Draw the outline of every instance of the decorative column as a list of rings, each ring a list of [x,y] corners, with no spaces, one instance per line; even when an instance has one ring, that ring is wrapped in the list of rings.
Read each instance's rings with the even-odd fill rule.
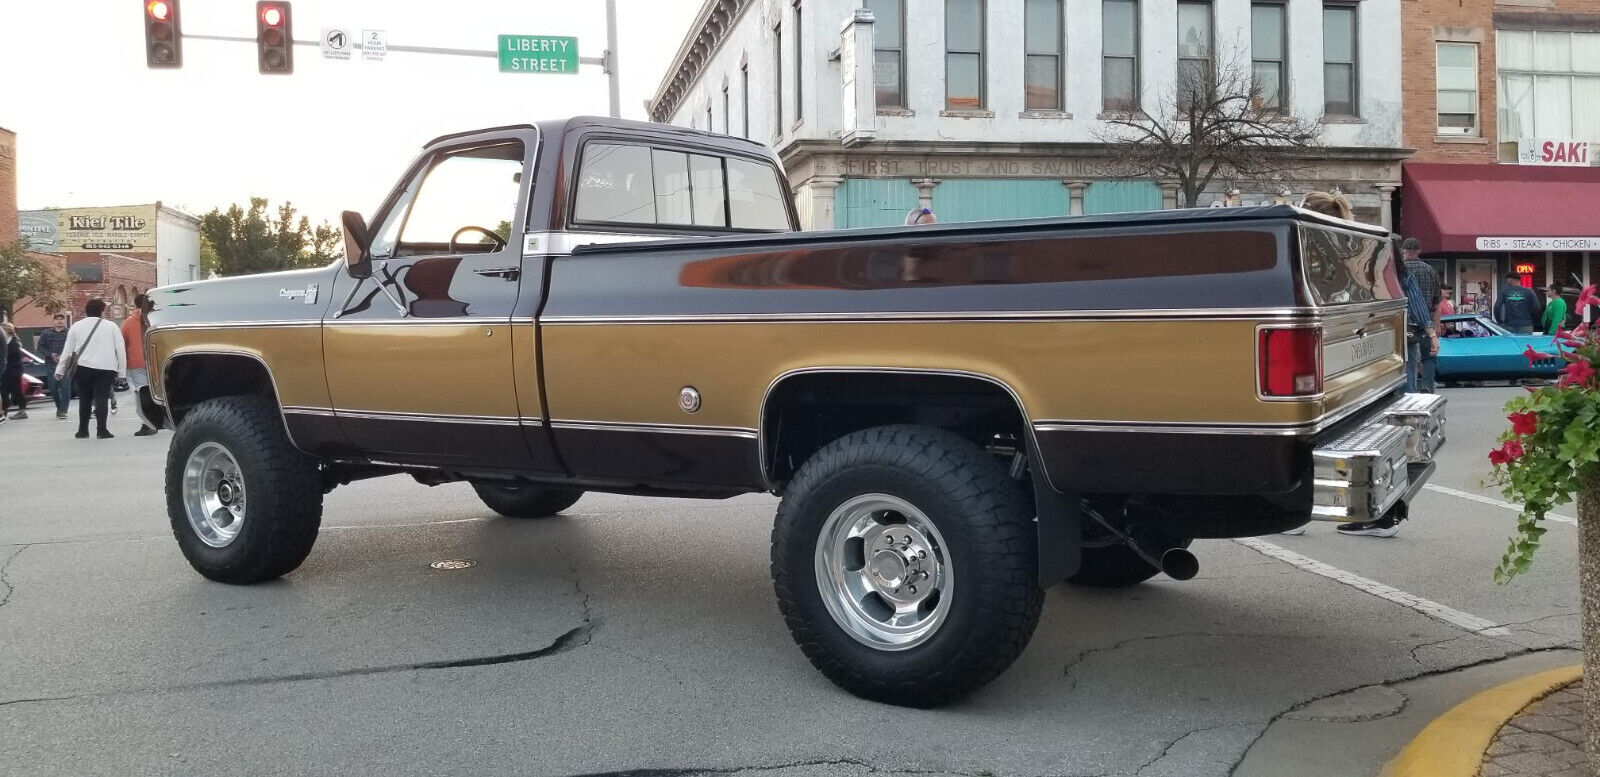
[[[829,230],[835,228],[835,212],[836,190],[844,179],[840,176],[815,176],[806,183],[809,190],[809,230]]]
[[[1090,182],[1079,180],[1065,179],[1061,182],[1069,189],[1069,215],[1081,215],[1085,214],[1084,203],[1085,194]]]
[[[1162,209],[1175,209],[1179,207],[1178,198],[1179,185],[1176,182],[1164,181],[1159,184],[1162,194]]]
[[[1387,229],[1393,231],[1394,225],[1392,203],[1393,194],[1400,184],[1394,183],[1384,183],[1375,185],[1380,197],[1380,225]]]
[[[930,178],[911,179],[911,184],[917,188],[920,207],[932,209],[932,204],[933,190],[941,181],[940,179]]]
[[[858,7],[842,26],[839,52],[840,72],[842,79],[841,106],[841,143],[847,147],[875,138],[877,121],[873,70],[874,34],[875,20],[872,12]]]

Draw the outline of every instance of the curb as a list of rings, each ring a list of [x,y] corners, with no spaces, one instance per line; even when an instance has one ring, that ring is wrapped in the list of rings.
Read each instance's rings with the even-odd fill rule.
[[[1380,772],[1380,777],[1476,777],[1480,772],[1484,755],[1501,727],[1531,703],[1583,677],[1581,664],[1546,671],[1510,682],[1476,694],[1432,721]]]

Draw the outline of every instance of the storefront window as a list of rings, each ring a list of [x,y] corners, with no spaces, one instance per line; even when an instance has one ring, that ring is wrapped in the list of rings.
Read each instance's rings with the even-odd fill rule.
[[[1456,261],[1457,274],[1455,287],[1456,307],[1458,313],[1468,313],[1491,314],[1498,289],[1498,274],[1499,262],[1494,258],[1463,258]]]
[[[1518,139],[1600,141],[1600,33],[1587,33],[1501,30],[1497,33],[1497,68],[1499,83],[1499,157],[1502,162],[1517,162]]]

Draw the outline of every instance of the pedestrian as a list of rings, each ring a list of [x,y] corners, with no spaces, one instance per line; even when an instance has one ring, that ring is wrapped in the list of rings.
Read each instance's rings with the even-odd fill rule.
[[[54,401],[57,420],[67,419],[67,411],[71,397],[71,387],[67,381],[60,380],[55,377],[55,369],[61,358],[67,335],[67,318],[65,314],[59,313],[53,317],[53,328],[41,334],[36,343],[38,354],[45,360],[47,392]]]
[[[1521,285],[1519,275],[1514,272],[1506,274],[1506,285],[1494,307],[1494,320],[1513,334],[1532,334],[1537,323],[1541,321],[1542,307],[1537,295],[1530,289]]]
[[[1455,315],[1456,311],[1453,301],[1453,290],[1445,287],[1442,291],[1442,298],[1439,307],[1439,317]]]
[[[1306,194],[1301,200],[1300,207],[1316,212],[1346,220],[1353,220],[1353,211],[1349,201],[1343,194],[1314,191]]]
[[[120,326],[127,358],[127,379],[135,401],[135,407],[140,409],[141,427],[133,436],[148,436],[156,434],[158,430],[143,419],[142,408],[147,405],[142,400],[141,392],[149,392],[149,383],[143,344],[148,327],[148,311],[153,308],[146,295],[140,292],[134,298],[135,310]]]
[[[26,409],[27,399],[22,388],[23,360],[21,341],[13,324],[8,321],[0,325],[7,339],[5,367],[0,368],[0,391],[4,396],[4,405],[7,412],[15,408],[14,420],[25,420],[28,416]]]
[[[1408,390],[1425,393],[1435,393],[1435,380],[1439,345],[1438,334],[1442,327],[1441,317],[1442,287],[1438,274],[1431,266],[1420,260],[1420,242],[1414,237],[1407,237],[1401,244],[1404,268],[1415,282],[1415,289],[1404,285],[1408,299],[1408,310],[1416,316],[1426,314],[1425,320],[1418,322],[1408,321]],[[1421,303],[1420,307],[1410,304],[1414,293]],[[1414,341],[1416,352],[1414,357],[1410,350]]]
[[[1565,326],[1567,315],[1567,304],[1562,296],[1559,284],[1551,283],[1547,288],[1547,303],[1541,320],[1546,334],[1553,336]]]
[[[126,353],[123,340],[114,327],[105,327],[102,315],[106,306],[102,300],[92,299],[85,305],[85,317],[76,322],[68,329],[63,358],[56,368],[55,374],[59,380],[70,370],[80,398],[78,429],[74,437],[81,439],[88,437],[88,424],[92,409],[97,423],[97,435],[101,440],[114,437],[107,427],[108,407],[114,378],[126,374]]]
[[[937,223],[937,218],[931,208],[924,206],[919,206],[908,212],[905,221],[905,225],[918,225],[933,224]]]
[[[9,339],[5,333],[4,329],[0,326],[0,374],[4,373],[9,361],[8,353]],[[4,392],[0,390],[0,423],[4,422],[7,418]],[[0,324],[4,324],[6,320],[5,312],[0,309]]]

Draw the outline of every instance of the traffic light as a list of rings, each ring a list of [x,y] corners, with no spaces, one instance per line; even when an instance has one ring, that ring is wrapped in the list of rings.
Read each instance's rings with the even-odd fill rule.
[[[144,0],[145,34],[148,68],[179,68],[182,64],[182,41],[178,0]]]
[[[261,74],[289,74],[293,72],[293,45],[290,3],[276,0],[262,0],[256,3],[258,58],[258,69]]]

